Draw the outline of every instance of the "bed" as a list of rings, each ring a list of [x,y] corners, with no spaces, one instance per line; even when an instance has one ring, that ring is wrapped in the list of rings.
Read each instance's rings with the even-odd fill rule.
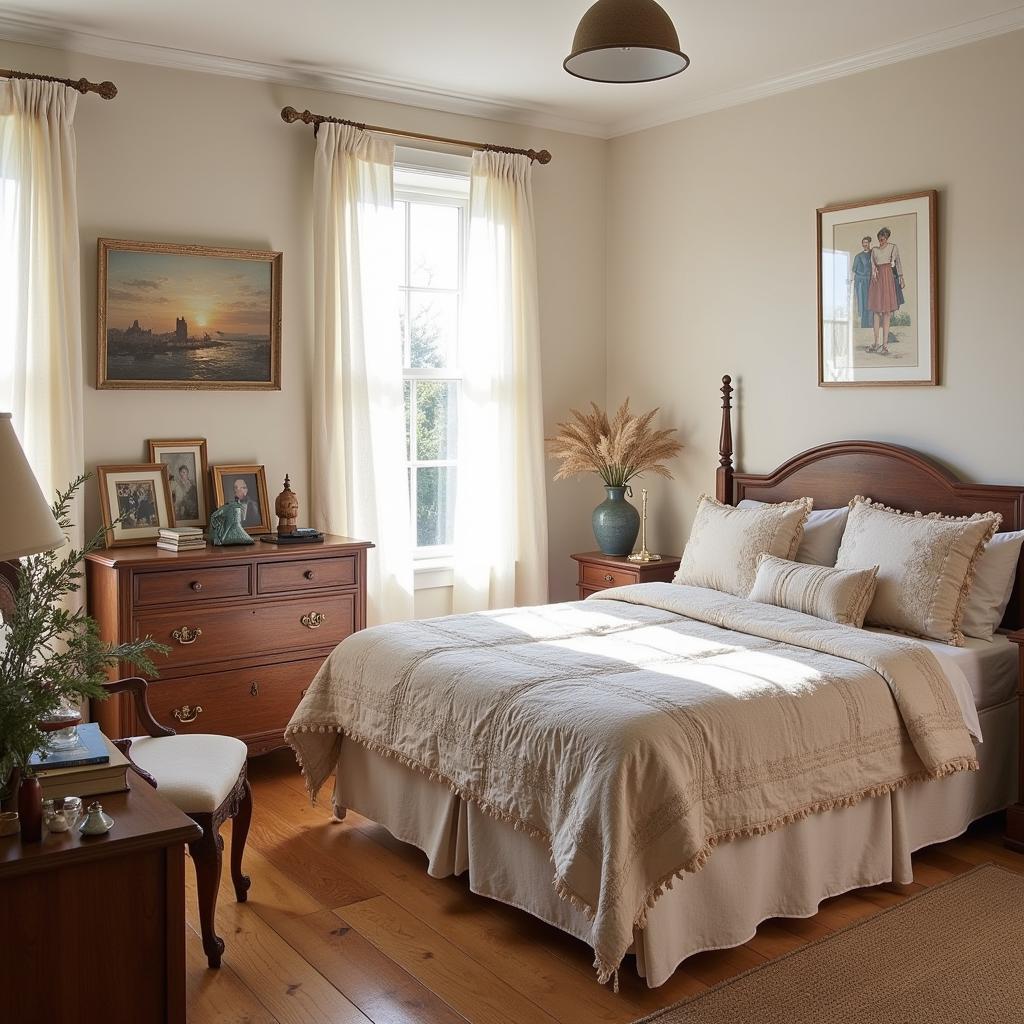
[[[334,811],[341,818],[350,807],[426,852],[432,876],[467,873],[473,891],[520,908],[592,945],[599,980],[614,979],[627,953],[649,986],[662,985],[683,960],[699,951],[744,943],[767,917],[811,917],[821,900],[861,886],[912,882],[911,852],[961,833],[972,821],[1018,801],[1020,708],[1016,645],[1003,635],[954,648],[877,631],[833,627],[818,620],[693,587],[654,583],[603,592],[587,601],[379,628],[346,640],[332,655],[294,715],[287,733],[314,796],[327,774],[335,772]],[[916,452],[879,442],[837,442],[798,455],[768,475],[738,474],[732,466],[731,382],[725,377],[717,497],[730,506],[748,498],[775,504],[809,496],[818,508],[840,507],[860,492],[892,505],[958,515],[998,511],[1004,532],[1024,528],[1024,488],[963,484]],[[717,725],[716,688],[723,688],[749,684],[749,700],[732,700],[729,726]],[[1002,625],[1021,626],[1021,565]],[[1019,843],[1020,805],[1014,806],[1008,828]],[[848,722],[856,722],[859,747],[851,747]]]

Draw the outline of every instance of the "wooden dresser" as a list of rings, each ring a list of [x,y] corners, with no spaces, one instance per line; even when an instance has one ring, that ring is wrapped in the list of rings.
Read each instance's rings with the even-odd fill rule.
[[[611,556],[598,552],[572,554],[579,566],[578,587],[579,599],[584,599],[590,594],[600,590],[637,583],[671,581],[680,563],[680,556],[664,556],[656,562],[640,563],[629,561],[627,557]]]
[[[87,563],[88,605],[105,641],[117,643],[148,635],[172,648],[168,656],[155,658],[160,674],[148,691],[148,699],[155,716],[178,731],[234,735],[247,743],[251,754],[264,753],[283,745],[283,729],[318,668],[337,643],[366,624],[365,574],[369,542],[328,535],[324,544],[281,547],[257,541],[253,546],[214,547],[177,553],[150,547],[116,548],[90,554]],[[92,705],[92,715],[107,735],[117,738],[143,732],[123,694]],[[138,674],[125,665],[119,675]]]

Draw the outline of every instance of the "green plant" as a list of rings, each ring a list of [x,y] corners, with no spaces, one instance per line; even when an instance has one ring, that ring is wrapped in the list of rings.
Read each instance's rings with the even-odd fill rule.
[[[911,314],[907,311],[901,310],[893,313],[890,318],[890,326],[897,327],[909,327],[912,323]]]
[[[105,533],[102,529],[82,549],[66,548],[24,558],[19,567],[14,612],[6,621],[5,646],[0,655],[0,787],[15,767],[25,770],[30,755],[45,742],[39,725],[66,704],[76,705],[87,699],[103,699],[106,695],[102,685],[108,668],[124,661],[148,675],[158,674],[149,656],[153,652],[166,653],[169,649],[148,637],[114,647],[100,640],[97,623],[80,608],[68,610],[64,600],[79,590],[84,556],[103,545]],[[71,502],[86,478],[81,476],[57,496],[52,511],[61,529],[69,530]]]

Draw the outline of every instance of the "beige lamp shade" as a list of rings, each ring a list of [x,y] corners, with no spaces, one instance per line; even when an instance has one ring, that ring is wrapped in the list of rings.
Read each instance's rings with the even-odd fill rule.
[[[598,0],[583,16],[576,31],[570,55],[562,62],[565,70],[577,77],[593,81],[624,83],[652,81],[678,74],[689,66],[690,60],[680,49],[678,35],[670,17],[655,0]]]
[[[0,500],[0,561],[11,560],[22,556],[36,554],[62,546],[66,537],[59,527],[25,456],[14,430],[10,413],[0,412],[0,478],[3,482],[3,496]]]

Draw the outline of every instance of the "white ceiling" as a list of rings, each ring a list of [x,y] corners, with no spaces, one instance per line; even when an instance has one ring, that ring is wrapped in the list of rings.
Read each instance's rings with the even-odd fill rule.
[[[579,81],[560,68],[587,0],[142,0],[30,0],[20,3],[0,3],[0,38],[39,43],[106,57],[312,85],[348,93],[607,137],[1024,27],[1024,4],[1000,0],[661,0],[675,21],[682,48],[692,59],[691,69],[669,80],[645,84],[609,85]]]

